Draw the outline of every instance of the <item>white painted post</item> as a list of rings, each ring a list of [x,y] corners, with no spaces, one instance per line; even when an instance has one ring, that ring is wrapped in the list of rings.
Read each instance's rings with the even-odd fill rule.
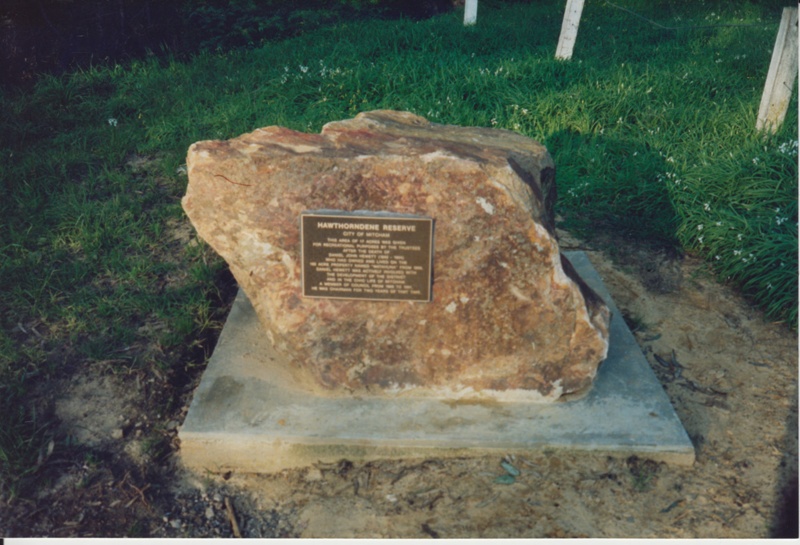
[[[571,59],[577,36],[579,24],[584,4],[584,0],[567,0],[562,26],[556,53],[556,59],[568,60]]]
[[[760,105],[756,126],[757,131],[768,130],[774,134],[782,124],[788,109],[792,94],[795,79],[798,73],[798,7],[785,7],[783,11],[780,25]]]
[[[478,0],[465,0],[464,25],[468,26],[476,24],[478,4]]]

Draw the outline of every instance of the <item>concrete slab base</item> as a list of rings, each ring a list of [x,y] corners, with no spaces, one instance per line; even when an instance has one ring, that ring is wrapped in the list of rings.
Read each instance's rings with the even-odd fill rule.
[[[590,392],[581,399],[548,404],[484,402],[402,398],[390,399],[333,398],[313,396],[293,386],[291,378],[284,371],[247,298],[239,292],[179,433],[182,459],[187,467],[208,471],[272,472],[287,468],[341,460],[363,461],[379,459],[472,456],[564,449],[626,456],[634,455],[681,465],[692,465],[695,457],[694,448],[670,402],[594,268],[582,251],[565,253],[584,280],[604,298],[613,312],[609,353]]]

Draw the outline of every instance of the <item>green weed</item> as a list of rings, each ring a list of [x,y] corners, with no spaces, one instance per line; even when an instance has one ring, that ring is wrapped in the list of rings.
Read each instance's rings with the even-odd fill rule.
[[[645,492],[651,489],[655,485],[660,468],[658,464],[652,460],[640,459],[635,456],[627,458],[626,462],[630,475],[632,488],[637,492]]]

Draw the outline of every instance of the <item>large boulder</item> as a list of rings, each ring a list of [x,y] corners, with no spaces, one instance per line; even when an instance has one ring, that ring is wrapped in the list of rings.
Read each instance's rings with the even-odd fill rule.
[[[552,159],[543,145],[510,131],[434,124],[407,112],[375,111],[326,125],[318,135],[270,126],[228,141],[203,141],[191,145],[188,155],[189,184],[182,204],[199,235],[227,261],[235,278],[252,303],[271,341],[299,382],[320,395],[416,395],[448,398],[481,397],[502,400],[550,401],[587,391],[607,353],[610,314],[604,302],[583,282],[559,251],[554,225],[555,173]],[[389,212],[434,218],[432,293],[430,302],[355,300],[304,297],[302,290],[300,213],[318,210]]]

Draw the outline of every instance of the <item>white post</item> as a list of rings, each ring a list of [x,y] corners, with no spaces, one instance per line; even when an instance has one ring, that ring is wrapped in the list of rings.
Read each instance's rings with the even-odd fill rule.
[[[477,18],[478,0],[466,0],[465,3],[464,21],[464,25],[466,26],[475,25]]]
[[[787,112],[793,89],[795,79],[798,73],[798,7],[785,7],[783,11],[780,25],[760,105],[756,126],[757,131],[768,130],[774,134],[782,124]]]
[[[567,60],[571,59],[577,36],[580,19],[584,4],[584,0],[567,0],[560,36],[555,57],[559,59]]]

